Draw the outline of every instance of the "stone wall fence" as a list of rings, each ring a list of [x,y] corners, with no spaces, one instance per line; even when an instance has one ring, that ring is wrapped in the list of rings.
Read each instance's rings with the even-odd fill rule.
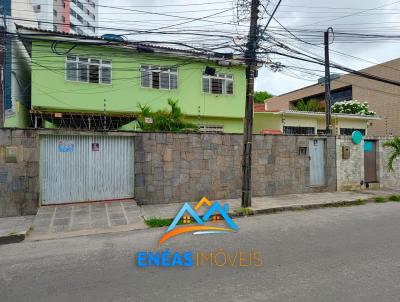
[[[156,204],[191,201],[198,201],[203,195],[215,200],[222,199],[241,198],[242,160],[243,136],[238,134],[163,133],[136,132],[132,133],[120,132],[120,135],[134,136],[135,144],[134,164],[135,178],[135,199],[141,204]],[[366,189],[359,182],[364,179],[363,145],[354,145],[350,138],[345,136],[338,137],[273,135],[260,135],[253,136],[252,192],[254,197],[272,195],[320,192],[334,192],[338,190]],[[88,135],[88,133],[51,129],[44,130],[0,128],[0,217],[35,214],[39,205],[39,156],[39,134],[65,134]],[[308,148],[310,140],[317,139],[325,139],[325,168],[326,184],[321,187],[310,186],[310,164]],[[383,147],[383,143],[391,138],[383,137],[375,137],[378,142],[377,162],[379,187],[392,188],[400,188],[400,160],[395,161],[395,172],[388,172],[386,165],[390,150]],[[342,159],[343,146],[349,147],[350,154],[348,159]],[[97,133],[95,135],[119,135],[119,132]]]
[[[8,129],[0,128],[0,217],[5,216],[14,216],[35,214],[39,205],[38,203],[39,197],[39,148],[38,131],[26,129]]]
[[[142,204],[156,204],[199,200],[203,195],[211,199],[222,199],[239,198],[241,194],[243,136],[232,134],[200,134],[142,133],[136,137],[135,148],[135,196],[137,201]],[[299,154],[299,147],[308,148],[312,136],[260,135],[254,135],[253,144],[253,155],[252,184],[253,196],[257,196],[328,191],[336,191],[336,149],[334,137],[326,138],[326,186],[315,188],[310,185],[310,162],[308,154]]]

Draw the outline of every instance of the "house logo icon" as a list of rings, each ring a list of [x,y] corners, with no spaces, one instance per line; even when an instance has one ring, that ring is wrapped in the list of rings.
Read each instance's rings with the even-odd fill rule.
[[[217,202],[212,203],[204,196],[196,205],[193,209],[189,203],[185,203],[179,211],[164,235],[160,239],[158,242],[160,245],[169,239],[178,235],[191,232],[196,235],[207,234],[213,234],[234,232],[239,230],[239,228],[228,215],[229,211],[229,204],[222,206]],[[211,220],[213,222],[219,222],[224,220],[228,227],[220,227],[204,225]],[[197,211],[204,206],[208,208],[202,217]],[[197,225],[183,226],[177,226],[181,222],[188,224],[193,222]]]

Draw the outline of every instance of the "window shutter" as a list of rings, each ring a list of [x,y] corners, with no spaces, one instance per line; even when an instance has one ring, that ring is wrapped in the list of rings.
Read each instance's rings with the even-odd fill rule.
[[[77,66],[76,62],[67,62],[66,66],[67,70],[66,75],[66,79],[70,81],[76,81],[77,79]]]
[[[88,80],[88,65],[84,63],[78,63],[78,77],[79,81],[83,82],[87,82]]]
[[[226,83],[226,94],[233,94],[233,81],[231,80],[226,80],[225,85]]]
[[[107,84],[111,84],[111,68],[109,67],[102,66],[102,80],[101,78],[102,83]]]
[[[209,93],[210,91],[210,79],[208,77],[204,76],[203,77],[203,92]]]
[[[141,71],[141,83],[142,87],[150,87],[151,77],[151,72],[150,72],[148,67],[146,66],[142,66]]]
[[[170,89],[169,76],[169,75],[168,71],[164,72],[161,72],[160,75],[160,88],[165,89]]]
[[[178,84],[177,81],[178,83],[177,74],[175,73],[171,73],[170,76],[170,89],[177,89]]]

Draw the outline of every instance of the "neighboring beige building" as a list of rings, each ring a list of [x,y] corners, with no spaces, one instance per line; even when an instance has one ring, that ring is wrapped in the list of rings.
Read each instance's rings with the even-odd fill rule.
[[[310,135],[323,133],[326,127],[325,122],[325,113],[321,112],[307,112],[288,110],[278,111],[262,111],[257,108],[254,117],[253,133],[258,134],[256,133],[272,134],[295,134]],[[376,116],[371,116],[347,114],[339,114],[333,113],[332,117],[333,133],[337,135],[351,135],[353,131],[358,130],[364,135],[369,135],[368,125],[371,121],[376,122],[380,120],[380,118]]]
[[[382,118],[369,121],[369,135],[377,135],[381,136],[390,135],[400,135],[400,87],[398,86],[364,78],[354,75],[346,74],[332,81],[331,88],[332,104],[338,101],[355,100],[362,102],[368,102],[370,109],[376,112]],[[289,110],[295,103],[301,99],[307,100],[312,99],[320,100],[323,107],[325,103],[324,84],[315,84],[310,86],[300,89],[278,96],[272,98],[267,101],[267,110]],[[362,72],[388,79],[400,82],[400,59],[396,59],[361,70]]]

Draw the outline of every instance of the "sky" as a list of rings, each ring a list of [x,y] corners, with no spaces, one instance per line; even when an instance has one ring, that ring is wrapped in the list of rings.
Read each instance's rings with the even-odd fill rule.
[[[340,38],[340,33],[352,33],[394,35],[400,33],[400,1],[380,0],[338,0],[334,1],[282,0],[275,15],[276,19],[295,36],[287,32],[273,19],[267,31],[272,37],[288,46],[310,52],[315,56],[323,56],[323,32],[329,27],[333,28],[336,37],[330,36],[330,55],[333,62],[354,69],[364,68],[398,58],[400,42],[381,39],[368,40],[359,38],[353,39]],[[99,33],[127,33],[127,39],[135,41],[167,41],[182,42],[195,46],[219,45],[226,40],[222,37],[187,36],[179,33],[190,30],[235,37],[235,41],[241,41],[236,37],[244,37],[248,30],[248,12],[241,6],[236,9],[238,1],[245,4],[248,0],[223,1],[219,0],[117,0],[111,1],[99,0],[99,26],[104,28]],[[318,78],[323,76],[323,67],[313,64],[275,55],[267,57],[273,62],[278,62],[288,67],[276,72],[266,67],[261,68],[256,83],[256,90],[265,90],[278,95],[316,83]],[[278,0],[261,0],[270,15]],[[134,30],[148,30],[153,29],[157,34],[139,35]],[[260,13],[260,24],[265,26],[268,15]],[[200,18],[215,14],[215,15],[194,22],[187,18]],[[158,34],[161,31],[174,32],[168,35]],[[307,34],[311,29],[316,31],[312,37]],[[340,72],[332,69],[331,73]]]

